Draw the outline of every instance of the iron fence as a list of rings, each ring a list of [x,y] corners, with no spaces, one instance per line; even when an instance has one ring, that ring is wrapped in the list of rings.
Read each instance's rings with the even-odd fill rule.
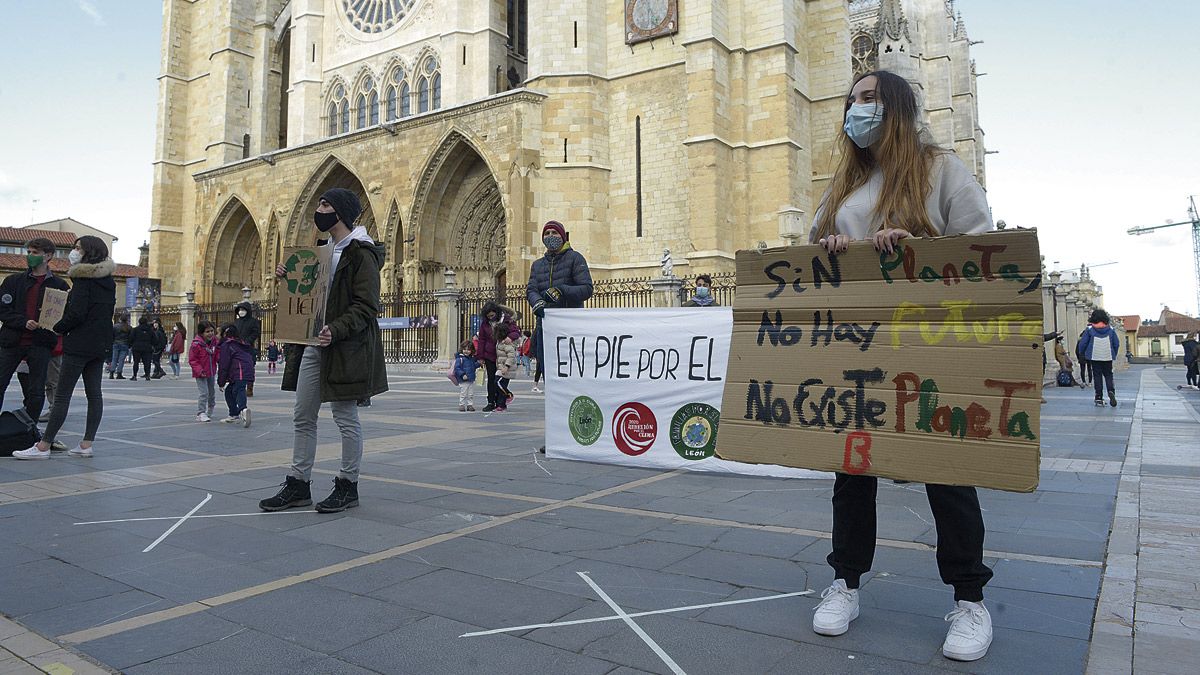
[[[653,307],[653,291],[650,283],[651,277],[607,280],[594,282],[592,297],[585,303],[585,307],[602,308],[648,308]]]
[[[736,274],[731,272],[709,274],[712,280],[711,294],[717,304],[726,307],[731,307],[734,302],[736,287]],[[680,290],[680,302],[685,302],[693,297],[695,288],[695,276],[683,280],[683,284]]]
[[[145,314],[153,320],[158,319],[165,332],[169,334],[176,323],[182,321],[182,315],[181,306],[177,305],[170,305],[168,306],[161,306],[156,310]]]
[[[437,357],[438,308],[436,299],[431,291],[409,291],[381,296],[381,319],[398,318],[408,318],[408,327],[383,329],[385,360],[390,363],[432,363]]]
[[[514,296],[510,298],[506,296],[506,288],[502,286],[465,287],[460,293],[458,301],[459,323],[458,343],[462,342],[477,334],[480,325],[482,308],[489,301],[500,303],[513,309],[516,322],[521,330],[532,332],[535,325],[535,319],[529,310],[523,296]]]

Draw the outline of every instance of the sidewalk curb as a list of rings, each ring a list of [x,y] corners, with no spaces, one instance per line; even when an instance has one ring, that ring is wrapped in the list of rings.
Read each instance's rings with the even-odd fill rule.
[[[0,615],[0,669],[5,673],[47,673],[51,675],[109,675],[119,672],[100,665],[83,655],[61,644],[32,631],[3,615]],[[29,668],[19,670],[15,669],[19,662],[25,664]]]

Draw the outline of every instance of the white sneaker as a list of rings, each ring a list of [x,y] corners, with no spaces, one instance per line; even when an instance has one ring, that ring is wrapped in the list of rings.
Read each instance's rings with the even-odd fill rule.
[[[210,416],[202,412],[197,414],[196,419],[197,422],[210,422],[211,420]]]
[[[244,428],[249,428],[251,425],[251,413],[249,408],[245,408],[241,414],[241,421]]]
[[[85,448],[78,446],[69,450],[68,453],[71,456],[83,458],[90,458],[94,455],[92,447]]]
[[[224,423],[230,424],[235,423],[241,423],[241,418],[237,416],[230,416],[220,420]]]
[[[28,449],[13,452],[12,457],[19,460],[45,460],[51,458],[51,453],[49,449],[45,451],[39,450],[36,444]]]
[[[992,624],[990,615],[982,603],[959,600],[955,609],[945,616],[945,620],[952,622],[942,649],[944,657],[958,661],[975,661],[986,655],[992,640]]]
[[[531,391],[533,393],[540,393],[543,391],[536,384],[532,386]]]
[[[847,632],[850,622],[859,616],[859,598],[857,589],[848,589],[844,580],[838,579],[822,593],[822,601],[815,607],[813,621],[813,629],[817,634],[829,636],[838,636]]]

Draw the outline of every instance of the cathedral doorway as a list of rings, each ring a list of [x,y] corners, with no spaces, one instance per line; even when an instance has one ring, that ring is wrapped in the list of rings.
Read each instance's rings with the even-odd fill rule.
[[[325,160],[309,179],[289,220],[288,233],[284,240],[284,246],[312,245],[317,239],[319,233],[313,225],[313,215],[316,211],[321,194],[332,188],[343,188],[351,191],[357,196],[363,209],[356,224],[364,226],[374,241],[380,242],[378,226],[363,184],[356,175],[339,160],[331,156]]]
[[[263,289],[261,237],[257,226],[247,207],[236,197],[232,197],[221,211],[215,223],[209,243],[209,254],[205,256],[207,263],[205,271],[209,281],[205,286],[212,289],[209,302],[238,302],[242,297],[241,288],[249,286],[257,297]]]

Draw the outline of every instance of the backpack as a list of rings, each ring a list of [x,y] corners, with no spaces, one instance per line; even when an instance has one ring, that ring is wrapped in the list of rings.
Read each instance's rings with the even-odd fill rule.
[[[1072,386],[1073,374],[1065,369],[1060,369],[1057,375],[1057,385],[1061,387],[1068,387]]]
[[[42,439],[36,423],[22,407],[14,410],[0,413],[0,456],[11,457],[14,451],[27,449]]]
[[[531,356],[532,339],[527,337],[523,342],[518,353],[522,356]]]

